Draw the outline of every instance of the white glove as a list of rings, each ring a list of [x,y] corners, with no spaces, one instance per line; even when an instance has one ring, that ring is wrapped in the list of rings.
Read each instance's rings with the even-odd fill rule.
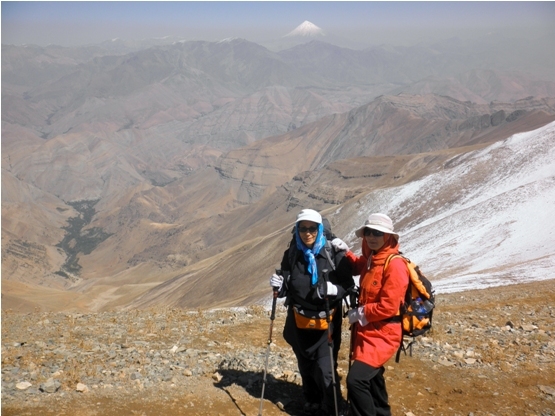
[[[283,276],[277,275],[278,274],[273,274],[270,279],[270,285],[277,290],[281,290],[283,283],[284,280]]]
[[[328,282],[322,282],[326,284],[324,285],[326,286],[319,284],[317,287],[317,294],[320,299],[324,299],[327,296],[336,296],[338,292],[337,288],[338,287],[331,283],[332,282],[326,281]],[[326,293],[321,293],[324,292]]]
[[[348,317],[350,325],[351,324],[358,323],[362,326],[364,326],[368,324],[368,322],[365,316],[364,311],[364,306],[359,306],[358,308],[349,310],[348,313]]]
[[[334,247],[336,251],[349,251],[349,247],[348,246],[344,241],[339,238],[336,238],[331,241],[332,246]]]

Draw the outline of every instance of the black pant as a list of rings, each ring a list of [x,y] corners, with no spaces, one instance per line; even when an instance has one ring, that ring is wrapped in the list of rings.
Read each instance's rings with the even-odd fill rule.
[[[336,370],[336,359],[333,366],[330,359],[330,349],[327,342],[321,344],[316,351],[314,360],[306,357],[300,352],[293,349],[295,353],[299,370],[302,380],[302,386],[305,400],[310,403],[316,403],[323,404],[328,410],[333,415],[335,404],[334,400],[332,372]],[[337,373],[335,373],[336,387],[336,397],[339,404],[341,397]]]
[[[375,368],[359,361],[354,361],[350,368],[347,378],[348,396],[350,403],[351,416],[391,416],[391,411],[388,402],[388,395],[386,389],[385,379],[383,375],[385,371],[385,367]]]

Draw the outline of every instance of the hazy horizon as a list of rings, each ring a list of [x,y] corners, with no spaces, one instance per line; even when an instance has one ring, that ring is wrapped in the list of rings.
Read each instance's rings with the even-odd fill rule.
[[[406,45],[455,37],[466,38],[496,34],[507,36],[534,38],[545,37],[555,33],[555,2],[210,2],[36,2],[2,1],[2,44],[23,44],[73,46],[96,44],[116,38],[128,41],[173,36],[186,40],[201,40],[214,41],[230,37],[240,37],[255,42],[262,42],[283,37],[304,21],[308,20],[323,29],[327,35],[336,36],[370,45],[384,43]]]

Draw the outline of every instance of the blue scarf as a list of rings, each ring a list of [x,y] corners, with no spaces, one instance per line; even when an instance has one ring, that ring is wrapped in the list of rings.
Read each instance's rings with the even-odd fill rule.
[[[300,237],[297,227],[298,227],[298,222],[295,226],[295,230],[296,242],[297,249],[302,250],[305,259],[308,265],[308,271],[311,275],[311,285],[314,286],[318,283],[318,274],[315,256],[319,254],[320,250],[324,247],[326,243],[326,239],[324,235],[323,228],[323,224],[318,224],[318,233],[314,244],[311,250],[305,245]]]

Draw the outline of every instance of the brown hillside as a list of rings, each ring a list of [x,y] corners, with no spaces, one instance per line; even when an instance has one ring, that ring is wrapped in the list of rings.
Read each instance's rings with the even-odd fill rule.
[[[526,99],[511,103],[473,104],[435,95],[381,97],[371,103],[345,113],[332,115],[282,134],[257,141],[243,148],[231,150],[205,168],[202,164],[219,156],[216,148],[204,148],[191,155],[187,150],[192,144],[156,128],[115,130],[115,125],[84,132],[71,131],[44,141],[30,131],[5,123],[3,138],[3,226],[2,231],[3,279],[39,286],[64,286],[78,297],[90,297],[86,309],[101,310],[132,305],[150,306],[159,303],[186,306],[249,304],[261,297],[267,274],[273,270],[286,246],[295,210],[305,205],[330,212],[349,202],[352,211],[358,196],[373,189],[384,188],[408,182],[438,168],[452,153],[468,151],[457,146],[471,144],[476,146],[543,125],[554,118],[555,106],[552,99]],[[28,295],[20,299],[48,308],[51,296],[42,299]],[[190,156],[197,162],[192,170]]]

